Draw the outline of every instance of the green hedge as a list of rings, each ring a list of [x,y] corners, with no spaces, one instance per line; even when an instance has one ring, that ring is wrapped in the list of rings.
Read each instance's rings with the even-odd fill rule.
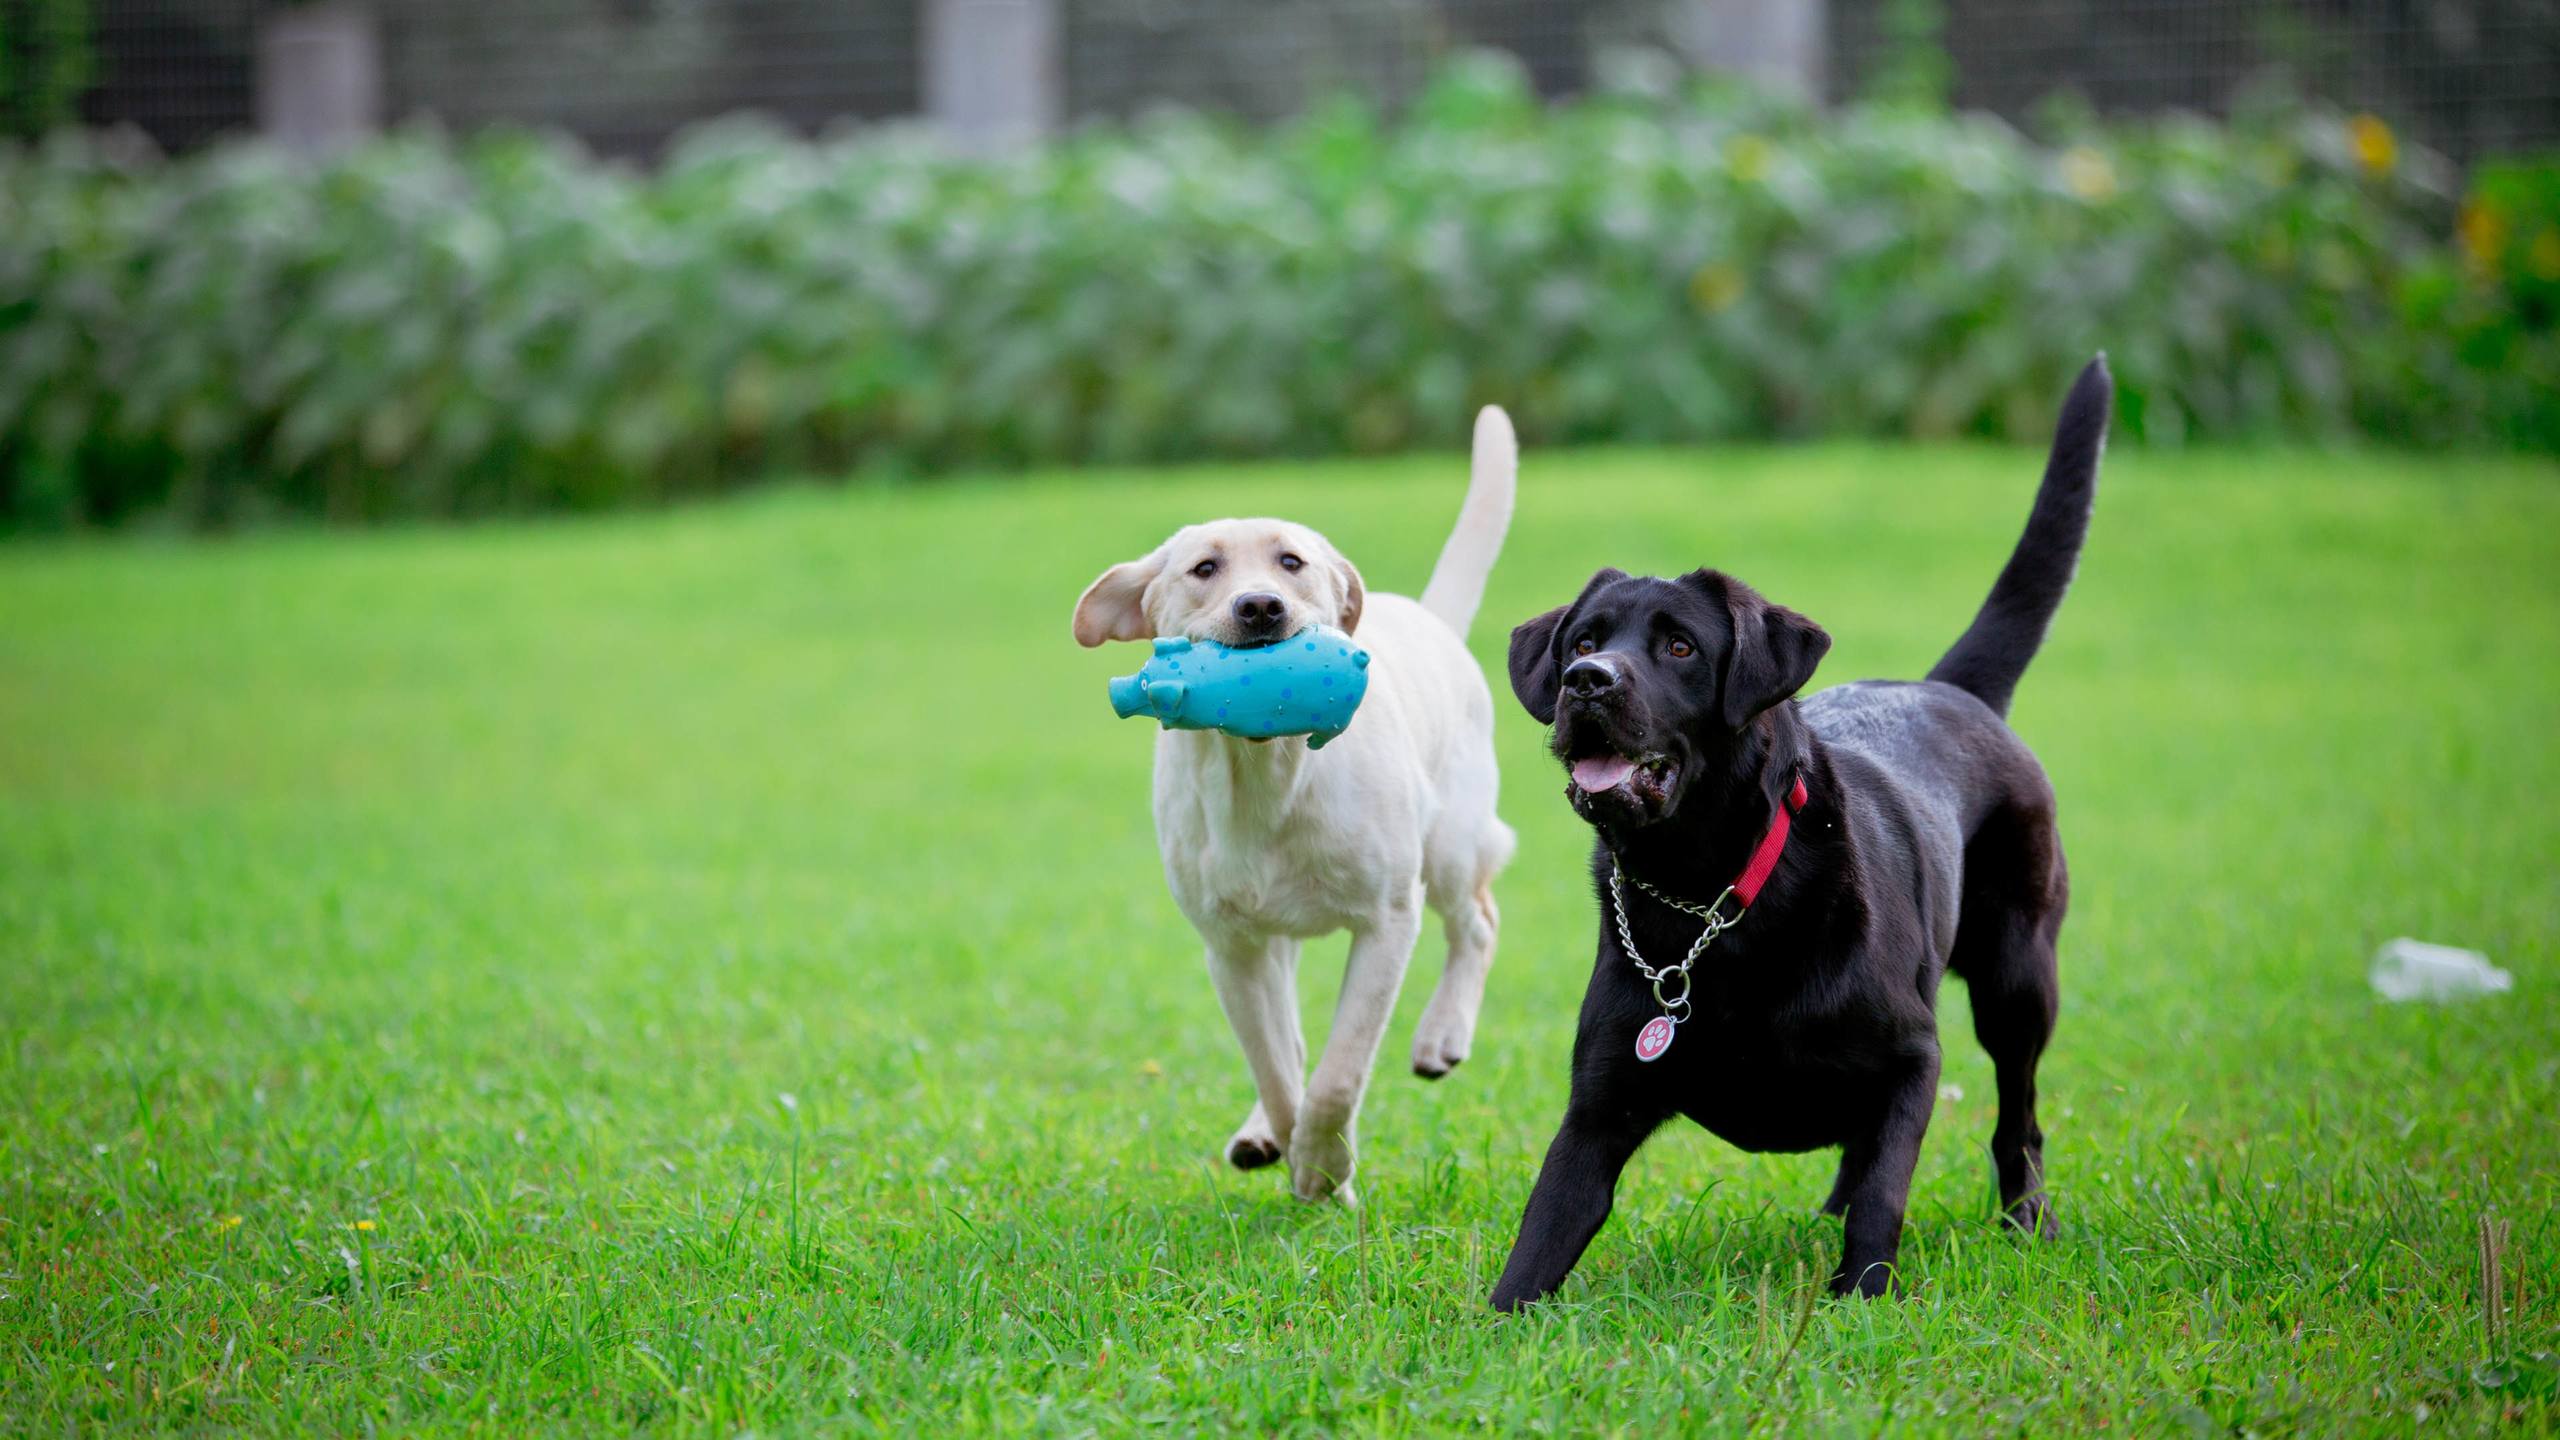
[[[2121,433],[2150,442],[2297,437],[2560,448],[2560,209],[2550,168],[2483,172],[2466,210],[2450,168],[2371,121],[2292,109],[2231,124],[2061,122],[2043,143],[1992,119],[1877,106],[1818,113],[1742,92],[1631,80],[1592,100],[1545,109],[1501,62],[1458,64],[1396,125],[1346,102],[1267,133],[1174,115],[993,163],[952,157],[907,130],[809,144],[734,122],[702,128],[651,173],[596,162],[554,138],[403,133],[318,167],[245,143],[168,163],[74,136],[0,154],[0,521],[25,528],[159,513],[214,522],[285,510],[348,518],[618,504],[725,488],[771,472],[1344,452],[1460,443],[1474,404],[1502,400],[1532,444],[1845,434],[2039,436],[2073,367],[2104,346],[2124,386]]]

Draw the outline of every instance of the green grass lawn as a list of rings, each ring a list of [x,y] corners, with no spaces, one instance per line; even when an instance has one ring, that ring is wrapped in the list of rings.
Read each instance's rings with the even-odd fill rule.
[[[1595,921],[1559,776],[1497,679],[1516,863],[1498,886],[1508,920],[1474,1058],[1437,1086],[1399,1064],[1438,960],[1428,935],[1364,1117],[1360,1211],[1305,1207],[1216,1159],[1251,1091],[1152,848],[1147,730],[1110,718],[1102,682],[1141,653],[1077,651],[1067,621],[1082,584],[1190,518],[1280,512],[1326,529],[1379,589],[1418,589],[1464,486],[1461,460],[1062,475],[897,490],[785,491],[686,513],[473,529],[0,548],[0,1433],[1134,1430],[1945,1433],[2550,1431],[2560,1407],[2560,472],[2545,462],[2117,453],[2079,581],[2016,706],[2061,793],[2076,899],[2063,942],[2065,1016],[2042,1075],[2060,1241],[2015,1244],[1991,1216],[1991,1076],[1950,985],[1945,1082],[1902,1249],[1909,1299],[1806,1303],[1837,1255],[1827,1156],[1745,1156],[1696,1131],[1666,1131],[1629,1170],[1617,1212],[1558,1301],[1515,1321],[1482,1308],[1558,1110]],[[2024,517],[2040,457],[2012,450],[1833,448],[1711,454],[1536,454],[1473,648],[1497,672],[1509,623],[1568,597],[1592,567],[1729,566],[1838,637],[1818,682],[1924,669],[1979,602]],[[2364,962],[2399,933],[2483,948],[2517,976],[2512,994],[2451,1008],[2380,1004]],[[2503,1338],[2486,1323],[2476,1227],[2511,1220]],[[1339,971],[1339,941],[1309,951],[1304,990],[1319,1035]]]

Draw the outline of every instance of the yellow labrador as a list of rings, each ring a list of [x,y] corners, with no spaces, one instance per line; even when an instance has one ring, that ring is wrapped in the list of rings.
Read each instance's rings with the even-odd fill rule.
[[[1444,971],[1415,1033],[1413,1070],[1436,1079],[1467,1057],[1495,945],[1499,917],[1489,884],[1514,853],[1514,835],[1494,813],[1498,783],[1489,688],[1463,642],[1510,521],[1516,480],[1516,441],[1505,413],[1487,406],[1476,422],[1470,490],[1420,600],[1367,592],[1358,571],[1318,532],[1280,519],[1228,519],[1185,527],[1148,555],[1104,571],[1077,603],[1073,634],[1084,647],[1177,634],[1242,646],[1276,640],[1318,621],[1353,632],[1373,656],[1366,696],[1347,732],[1317,753],[1298,737],[1258,743],[1212,731],[1166,730],[1157,736],[1153,805],[1165,872],[1176,903],[1206,943],[1208,967],[1260,1099],[1226,1147],[1230,1163],[1249,1170],[1286,1157],[1297,1196],[1352,1204],[1358,1110],[1427,905],[1442,917],[1449,945]],[[1293,983],[1301,941],[1347,928],[1352,936],[1344,984],[1325,1051],[1309,1078]]]

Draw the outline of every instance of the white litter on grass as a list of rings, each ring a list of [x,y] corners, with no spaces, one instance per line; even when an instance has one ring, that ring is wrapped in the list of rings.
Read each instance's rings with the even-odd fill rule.
[[[2511,973],[2490,964],[2486,956],[2474,951],[2401,937],[2387,942],[2376,953],[2369,973],[2373,989],[2387,1001],[2402,1002],[2417,1000],[2444,1001],[2508,992],[2515,982]]]

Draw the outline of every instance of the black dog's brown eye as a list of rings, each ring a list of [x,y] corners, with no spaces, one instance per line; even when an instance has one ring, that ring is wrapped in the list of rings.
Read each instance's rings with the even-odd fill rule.
[[[1590,655],[1596,651],[1596,645],[1590,638],[1586,637],[1576,642],[1575,651],[1576,655]]]
[[[1671,639],[1667,648],[1670,655],[1674,658],[1682,659],[1689,658],[1694,652],[1693,645],[1684,637],[1675,636]]]
[[[1294,572],[1300,570],[1304,563],[1301,557],[1293,553],[1283,553],[1279,558],[1278,563],[1284,571]]]
[[[1203,560],[1191,568],[1191,573],[1196,577],[1204,579],[1208,578],[1215,574],[1218,568],[1218,562],[1215,558]]]

